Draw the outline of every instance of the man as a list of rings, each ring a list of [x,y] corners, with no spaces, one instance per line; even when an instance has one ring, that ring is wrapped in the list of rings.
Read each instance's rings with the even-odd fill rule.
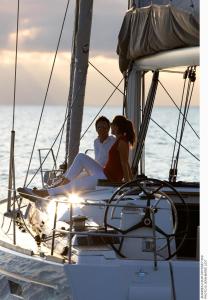
[[[98,136],[95,140],[94,143],[95,159],[100,165],[104,167],[108,159],[108,153],[110,149],[116,140],[114,136],[109,135],[110,126],[110,122],[106,117],[102,116],[96,120],[95,127],[98,134]]]
[[[116,139],[115,137],[111,135],[109,137],[110,123],[110,122],[106,117],[102,116],[96,120],[95,127],[98,134],[98,137],[94,140],[94,144],[95,160],[96,161],[103,167],[104,167],[108,159],[108,154],[110,149],[114,143]],[[65,179],[62,178],[64,177],[62,177],[55,181],[55,183],[50,187],[56,187],[66,183]],[[58,168],[63,169],[63,174],[67,174],[67,163],[65,162]]]

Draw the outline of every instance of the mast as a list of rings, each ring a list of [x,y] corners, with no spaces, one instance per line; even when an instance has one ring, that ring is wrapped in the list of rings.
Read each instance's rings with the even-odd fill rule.
[[[65,163],[67,163],[68,157],[69,141],[70,127],[71,109],[72,100],[73,86],[74,75],[75,65],[75,38],[77,33],[78,23],[79,6],[79,2],[77,1],[76,0],[75,9],[74,30],[73,34],[72,43],[71,57],[70,74],[70,83],[68,99],[67,108],[67,117],[66,136],[66,140],[65,159]]]
[[[66,157],[67,165],[70,166],[79,150],[80,139],[82,122],[84,102],[85,90],[87,74],[90,40],[92,17],[93,4],[93,0],[76,0],[76,15],[74,35],[72,59],[71,72],[74,72],[70,75],[73,80],[70,84],[69,98],[68,107],[68,112],[66,146]]]

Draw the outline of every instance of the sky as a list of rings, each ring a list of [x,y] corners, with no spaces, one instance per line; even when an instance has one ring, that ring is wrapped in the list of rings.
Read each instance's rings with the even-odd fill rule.
[[[16,104],[42,104],[44,99],[55,52],[66,6],[68,0],[20,0],[20,7],[18,57],[16,94]],[[119,0],[95,0],[94,2],[90,49],[90,55],[89,60],[109,78],[116,86],[122,77],[118,65],[118,57],[116,53],[117,39],[124,15],[127,9],[127,1]],[[1,93],[0,104],[13,104],[15,47],[16,31],[17,0],[0,0],[0,89]],[[65,105],[67,100],[69,85],[70,55],[73,28],[74,14],[74,5],[75,1],[71,0],[69,6],[68,12],[64,29],[48,95],[47,102],[49,105],[58,104]],[[102,105],[113,91],[113,87],[108,83],[89,65],[86,92],[86,103],[90,105]],[[108,104],[115,105],[121,105],[123,100],[121,94],[116,92]],[[174,90],[178,83],[178,79],[171,79],[167,87]],[[167,102],[162,95],[156,104],[161,105],[167,105]],[[193,97],[193,104],[197,105],[199,100],[196,92]],[[176,98],[180,99],[180,93],[178,89]]]

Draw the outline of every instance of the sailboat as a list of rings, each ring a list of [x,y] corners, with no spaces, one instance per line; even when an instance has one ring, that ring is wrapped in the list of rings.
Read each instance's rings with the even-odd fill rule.
[[[103,180],[99,180],[95,189],[72,195],[65,195],[51,199],[39,199],[34,203],[16,193],[14,165],[14,130],[11,135],[11,147],[8,198],[0,201],[1,220],[0,239],[0,278],[1,282],[0,299],[43,299],[102,300],[106,299],[119,300],[133,300],[137,299],[148,300],[196,300],[199,296],[199,183],[177,181],[177,177],[180,149],[184,147],[182,143],[185,125],[191,126],[187,118],[196,78],[196,69],[199,64],[199,32],[197,14],[197,5],[183,6],[185,1],[175,1],[177,5],[160,1],[158,5],[144,1],[129,1],[129,8],[126,14],[119,34],[117,51],[119,55],[119,65],[125,79],[125,88],[123,107],[123,112],[135,125],[137,136],[137,145],[132,151],[130,159],[135,176],[133,181],[120,185]],[[174,142],[174,148],[172,162],[167,180],[145,177],[145,142],[159,82],[159,76],[163,72],[183,73],[184,86],[181,105],[178,109],[178,128]],[[76,16],[74,34],[69,97],[67,118],[66,162],[69,166],[79,150],[79,140],[81,129],[88,61],[93,0],[78,0],[76,4]],[[61,168],[56,172],[55,168],[43,175],[41,163],[42,184],[49,186],[62,172]],[[145,82],[147,73],[153,76],[148,92]],[[59,219],[59,213],[65,206],[65,214]],[[52,207],[50,214],[47,207]]]

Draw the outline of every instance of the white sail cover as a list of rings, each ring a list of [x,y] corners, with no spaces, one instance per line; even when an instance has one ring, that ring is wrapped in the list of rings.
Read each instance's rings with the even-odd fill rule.
[[[190,12],[180,10],[172,5],[152,5],[145,7],[132,9],[127,12],[124,18],[122,26],[119,34],[117,52],[119,55],[119,66],[122,73],[128,69],[130,62],[134,61],[139,58],[143,57],[163,51],[185,47],[199,46],[199,25],[197,17],[196,19]]]

